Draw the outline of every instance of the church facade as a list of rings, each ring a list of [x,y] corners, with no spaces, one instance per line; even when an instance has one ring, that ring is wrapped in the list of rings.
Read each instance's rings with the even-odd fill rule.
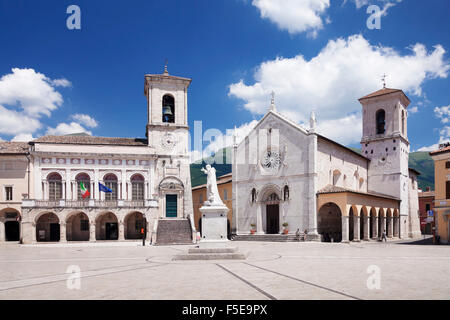
[[[20,150],[25,156],[15,155],[24,158],[23,173],[17,175],[28,180],[28,192],[22,191],[19,209],[6,202],[0,210],[0,238],[7,232],[4,218],[15,213],[16,221],[20,221],[20,237],[23,243],[31,243],[43,241],[87,241],[141,239],[144,231],[148,240],[155,238],[158,228],[158,222],[168,219],[189,222],[194,233],[190,168],[190,159],[188,149],[189,129],[187,123],[187,92],[191,79],[172,76],[165,69],[164,74],[146,75],[144,92],[147,99],[147,112],[146,139],[93,137],[76,135],[70,136],[45,136],[30,142],[27,147]],[[5,171],[2,175],[2,181],[6,183],[9,173]],[[0,162],[7,161],[6,157],[1,157]]]
[[[385,88],[359,99],[362,106],[363,124],[362,149],[361,153],[345,147],[317,133],[315,115],[311,115],[309,128],[305,128],[289,120],[277,111],[273,100],[269,110],[252,131],[241,143],[233,145],[233,231],[238,235],[255,234],[304,233],[306,240],[342,242],[379,239],[385,231],[387,237],[407,238],[420,236],[420,226],[418,210],[418,197],[417,172],[408,168],[409,142],[407,136],[407,108],[410,102],[407,96],[400,90]]]

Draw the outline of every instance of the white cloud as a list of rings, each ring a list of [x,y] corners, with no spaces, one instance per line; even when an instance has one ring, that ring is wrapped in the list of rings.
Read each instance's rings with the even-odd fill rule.
[[[252,5],[258,8],[262,18],[266,18],[276,24],[280,29],[285,30],[292,34],[306,32],[310,32],[310,35],[315,36],[319,30],[323,28],[323,17],[330,4],[330,0],[253,0]]]
[[[359,9],[362,7],[370,5],[377,5],[379,4],[383,6],[383,8],[380,13],[380,16],[386,16],[387,14],[388,9],[402,2],[402,0],[353,0],[354,3],[355,1],[356,8]]]
[[[210,130],[204,131],[204,139],[208,139],[210,133],[214,135],[214,139],[200,152],[199,150],[191,150],[191,161],[194,162],[199,160],[203,158],[207,158],[218,151],[226,147],[232,146],[233,142],[233,136],[236,135],[236,143],[239,144],[250,132],[258,123],[257,119],[252,121],[244,124],[231,130],[232,129],[227,130],[225,134],[221,132],[218,134],[214,134],[220,132],[214,128],[213,131],[207,132]],[[226,160],[231,163],[231,158]]]
[[[17,111],[10,110],[0,105],[0,134],[11,135],[15,135],[23,133],[32,133],[42,127],[40,121],[34,118]]]
[[[28,115],[36,118],[42,115],[50,116],[51,112],[63,104],[63,99],[60,93],[55,90],[53,81],[43,74],[39,73],[32,69],[25,69],[13,68],[12,73],[5,75],[0,78],[0,105],[7,105],[23,112]]]
[[[445,124],[449,122],[450,116],[450,104],[449,106],[437,107],[434,110],[436,117],[438,117],[441,121],[441,122]]]
[[[66,123],[62,123],[58,124],[56,128],[51,128],[50,126],[47,130],[46,134],[49,135],[62,135],[78,133],[86,133],[90,135],[92,134],[91,132],[87,130],[82,126],[78,123],[74,122],[72,122],[68,124]]]
[[[322,135],[323,135],[332,140],[341,142],[343,144],[348,144],[360,141],[361,135],[362,122],[361,113],[351,114],[342,118],[326,120],[322,122],[317,122],[317,132]]]
[[[89,128],[95,128],[98,126],[98,122],[93,118],[90,116],[86,114],[75,114],[70,117],[74,120],[74,121],[85,126]]]
[[[410,114],[414,114],[418,112],[419,110],[417,106],[413,106],[415,107],[409,107],[408,109],[408,113]]]
[[[11,141],[16,142],[27,142],[31,141],[35,139],[31,134],[22,133],[15,136]]]
[[[58,79],[52,80],[52,84],[57,87],[71,87],[72,85],[72,84],[69,80],[62,78],[63,79]]]
[[[310,113],[314,108],[319,122],[335,121],[328,124],[329,127],[334,123],[344,123],[355,118],[350,115],[361,112],[361,107],[357,99],[382,87],[380,77],[384,72],[388,73],[388,87],[402,89],[408,93],[418,96],[422,95],[422,84],[427,80],[437,78],[447,78],[450,68],[450,64],[444,59],[445,51],[442,46],[438,45],[429,53],[423,44],[412,45],[410,54],[403,55],[392,48],[372,45],[361,35],[354,35],[344,39],[330,40],[317,56],[307,60],[300,54],[292,58],[278,57],[274,60],[263,62],[257,69],[254,75],[255,83],[247,86],[242,80],[229,86],[229,95],[245,101],[244,107],[253,114],[260,115],[266,113],[269,103],[269,94],[273,89],[276,93],[276,102],[278,110],[296,122],[308,123]],[[359,141],[361,134],[361,126],[358,127],[359,135],[353,127],[354,135],[338,138],[337,141],[345,144]],[[330,136],[334,132],[328,132],[324,134]]]

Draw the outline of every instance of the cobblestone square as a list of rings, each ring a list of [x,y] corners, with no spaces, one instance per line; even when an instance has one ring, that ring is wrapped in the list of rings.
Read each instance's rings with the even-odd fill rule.
[[[220,299],[334,299],[450,299],[450,246],[419,245],[406,242],[386,243],[366,242],[343,244],[303,242],[299,243],[253,242],[239,242],[230,243],[238,246],[240,251],[249,254],[246,261],[172,261],[173,256],[186,251],[193,246],[141,246],[139,242],[54,245],[50,244],[36,246],[0,245],[0,299],[190,299],[197,300]],[[68,273],[75,270],[81,270],[80,289],[76,289],[74,274]],[[379,274],[379,290],[375,285]]]

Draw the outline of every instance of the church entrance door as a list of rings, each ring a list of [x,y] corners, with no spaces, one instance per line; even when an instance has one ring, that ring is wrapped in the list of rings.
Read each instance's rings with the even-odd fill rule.
[[[177,195],[168,195],[170,194],[166,195],[166,217],[170,217],[175,218],[177,217]]]
[[[278,234],[280,230],[279,229],[279,206],[278,204],[274,204],[272,205],[267,205],[266,210],[267,214],[266,219],[267,226],[266,231],[267,234]]]

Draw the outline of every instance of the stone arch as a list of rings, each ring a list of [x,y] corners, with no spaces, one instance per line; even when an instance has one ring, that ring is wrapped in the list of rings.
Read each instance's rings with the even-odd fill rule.
[[[96,240],[117,240],[119,235],[119,221],[117,217],[113,212],[109,211],[105,211],[98,214],[95,220],[96,232]]]
[[[13,208],[6,208],[0,211],[0,224],[4,224],[4,238],[1,238],[0,241],[19,241],[21,236],[21,230],[20,232],[21,226],[20,227],[21,216],[20,211]]]
[[[145,215],[141,212],[137,211],[132,211],[127,214],[124,218],[124,233],[125,239],[142,239],[141,228],[144,228],[144,232],[146,232],[146,228],[147,230]]]
[[[66,237],[67,241],[89,241],[90,237],[90,221],[89,216],[85,213],[81,211],[76,211],[69,213],[66,217],[65,221],[66,225]]]
[[[271,194],[276,194],[280,200],[281,198],[282,200],[282,193],[280,187],[274,184],[268,184],[262,187],[260,192],[258,192],[258,200],[261,202],[265,202],[267,199]]]
[[[338,205],[332,202],[328,202],[323,205],[318,211],[318,232],[321,236],[323,242],[342,242],[342,214],[341,210]]]
[[[162,100],[162,122],[167,123],[175,123],[175,97],[171,94],[167,93],[163,95]]]
[[[376,238],[378,235],[378,225],[377,221],[378,213],[376,208],[374,207],[373,206],[370,210],[370,225],[371,227],[369,231],[369,237],[372,239]]]
[[[348,217],[349,229],[349,241],[352,241],[356,239],[357,237],[355,236],[358,231],[359,234],[359,229],[356,228],[357,224],[357,220],[359,219],[359,213],[356,206],[355,205],[351,205],[348,211]]]
[[[368,208],[366,206],[362,206],[360,210],[360,239],[363,240],[368,240],[370,231],[369,232],[370,227],[370,223],[369,212]]]
[[[55,213],[51,212],[43,212],[36,216],[35,220],[36,226],[36,240],[39,242],[58,242],[60,239],[60,219]]]
[[[382,238],[381,237],[386,228],[386,212],[384,208],[379,208],[378,213],[378,238]]]

